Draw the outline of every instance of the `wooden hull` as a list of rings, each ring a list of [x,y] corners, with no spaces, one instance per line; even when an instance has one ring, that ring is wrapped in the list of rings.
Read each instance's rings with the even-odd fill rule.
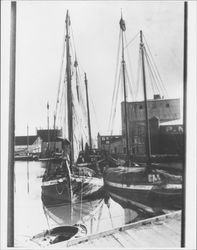
[[[49,178],[45,175],[45,177],[41,187],[42,189],[42,195],[41,193],[42,200],[44,205],[48,207],[51,206],[61,205],[80,202],[86,199],[87,198],[92,197],[96,199],[97,197],[91,194],[97,194],[98,190],[103,186],[103,182],[101,179],[93,177],[75,175],[70,173],[70,171],[68,167],[64,168],[66,169],[60,170],[63,172],[59,172],[55,177]],[[55,165],[57,164],[56,162]]]
[[[142,209],[146,209],[147,207],[157,209],[157,208],[170,209],[181,209],[182,203],[182,187],[181,178],[175,177],[166,173],[162,171],[154,171],[154,174],[146,172],[143,168],[140,168],[136,171],[131,169],[124,171],[122,167],[118,173],[118,167],[114,172],[112,168],[108,173],[104,175],[104,183],[107,190],[111,196],[123,201],[125,205],[126,204],[132,204]],[[155,178],[151,179],[153,175]]]
[[[36,159],[32,156],[15,156],[14,159],[16,161],[32,161]]]
[[[66,180],[62,178],[63,179],[56,179],[54,182],[54,183],[47,182],[43,183],[42,188],[42,192],[41,197],[43,202],[46,206],[50,206],[55,204],[57,205],[69,203],[71,200],[71,196],[70,189]]]

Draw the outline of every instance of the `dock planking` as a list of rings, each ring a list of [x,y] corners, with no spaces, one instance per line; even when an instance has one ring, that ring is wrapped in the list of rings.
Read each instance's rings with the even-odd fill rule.
[[[94,234],[81,238],[59,243],[56,246],[60,248],[62,247],[77,248],[138,248],[145,248],[149,247],[154,248],[169,248],[180,247],[181,239],[181,210],[176,212],[172,212],[168,214],[163,215],[132,223],[100,233]]]

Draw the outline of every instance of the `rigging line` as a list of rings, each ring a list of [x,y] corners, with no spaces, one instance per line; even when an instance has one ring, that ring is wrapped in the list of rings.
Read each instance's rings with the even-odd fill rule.
[[[76,121],[77,126],[78,124],[82,125],[80,126],[81,132],[85,133],[82,135],[84,135],[87,140],[87,137],[88,139],[87,134],[84,129],[84,124],[82,124],[81,119],[78,117],[75,107],[73,107],[73,111]]]
[[[87,112],[83,96],[85,92],[84,90],[85,89],[81,87],[85,85],[82,85],[83,80],[82,82],[80,68],[81,66],[82,71],[85,72],[80,62],[78,60],[78,68],[77,66],[78,72],[79,87],[80,91],[80,99],[82,106],[81,104],[83,112],[85,117],[87,117]]]
[[[73,42],[74,51],[76,54],[76,49],[74,37],[74,34],[72,25],[70,25],[71,29],[69,30],[71,30],[71,34]]]
[[[150,63],[147,57],[147,53],[146,52],[144,53],[146,61],[148,68],[147,66],[149,75],[150,78],[150,81],[152,88],[154,94],[158,92],[159,94],[160,92],[160,91],[158,87],[152,71]],[[153,83],[154,81],[155,85]],[[157,88],[157,92],[156,90]]]
[[[83,109],[81,105],[79,104],[78,99],[76,101],[76,98],[72,98],[74,99],[75,106],[76,106],[79,108],[79,112],[82,119],[84,115],[83,114]]]
[[[134,101],[134,95],[132,90],[131,83],[128,72],[126,65],[125,66],[125,70],[128,82],[129,89],[132,100]]]
[[[81,87],[85,85],[83,84],[82,86],[82,83],[80,71],[79,67],[77,67],[78,69],[79,75],[78,73],[79,77],[79,94],[81,106],[82,111],[85,118],[86,120],[87,116],[87,112],[84,100],[85,99],[84,94],[85,93],[84,88]]]
[[[114,110],[113,114],[112,121],[110,129],[111,131],[111,136],[113,133],[113,129],[114,121],[116,113],[117,102],[118,98],[118,94],[121,80],[121,69],[119,72],[118,89],[117,87],[116,97]]]
[[[133,73],[132,66],[130,58],[129,50],[127,48],[126,53],[128,60],[130,70],[131,74],[131,80],[135,88],[135,82],[133,77]],[[125,41],[126,44],[127,40],[126,33],[124,33]],[[139,33],[138,31],[138,33],[137,36]]]
[[[151,62],[150,58],[146,50],[146,48],[144,48],[145,53],[147,58],[149,62],[150,67],[152,70],[152,72],[154,76],[156,85],[158,85],[158,88],[160,88],[160,92],[159,90],[160,93],[161,91],[162,95],[165,95],[165,90],[162,85],[162,83],[161,83],[159,78],[158,77],[153,65]]]
[[[63,102],[64,98],[63,100],[64,96],[64,88],[61,94],[60,101],[60,102],[58,106],[60,108],[56,111],[58,111],[58,113],[56,113],[56,117],[57,117],[60,115],[58,114],[62,112],[62,106]],[[64,87],[66,85],[63,85],[63,89]]]
[[[158,71],[156,65],[154,65],[157,71],[158,76],[159,74],[159,80],[157,75],[158,82],[161,81],[161,87],[160,85],[161,89],[163,86],[163,91],[166,92],[166,96],[168,96],[168,94],[165,88],[162,83],[163,83]],[[167,114],[171,116],[172,118],[173,116],[173,111],[172,113],[173,108],[175,111],[175,107],[169,107],[171,108],[167,109]],[[182,144],[175,139],[177,138],[173,138],[178,149],[180,152],[181,145]],[[146,50],[146,53],[145,53],[147,57],[149,59],[149,63],[151,61],[149,56]],[[150,49],[149,50],[150,52]],[[151,55],[151,52],[150,53]],[[155,74],[156,76],[156,73]]]
[[[152,63],[156,78],[157,78],[158,82],[161,86],[161,89],[163,89],[163,94],[164,92],[167,97],[168,95],[168,94],[164,84],[162,80],[156,65],[154,62],[153,57],[150,51],[151,58],[153,63]],[[149,55],[148,56],[150,59]]]
[[[114,100],[114,97],[117,86],[117,80],[118,68],[119,64],[120,50],[121,33],[121,30],[119,30],[119,33],[118,46],[116,58],[116,66],[115,71],[114,82],[114,86],[111,105],[110,115],[108,128],[109,130],[111,122],[112,116],[112,112]]]
[[[138,99],[137,96],[138,98],[139,86],[140,77],[141,67],[141,55],[140,57],[141,50],[139,49],[138,64],[137,74],[136,85],[136,93],[135,91],[136,100]]]
[[[144,39],[149,52],[154,66],[158,76],[161,82],[165,92],[166,92],[167,96],[168,95],[167,93],[167,89],[166,91],[165,86],[163,82],[157,67],[152,54],[148,44],[145,37],[144,36],[143,34]]]
[[[115,97],[117,92],[118,86],[118,78],[116,77],[117,78],[115,84],[113,94],[112,100],[110,113],[110,117],[109,121],[108,130],[110,129],[112,121],[114,107],[115,105]],[[120,72],[120,69],[119,70]]]
[[[147,55],[148,56],[152,66],[155,72],[155,75],[157,75],[157,79],[161,81],[162,83],[162,79],[161,78],[158,70],[153,56],[147,41],[144,35],[143,33],[143,35],[146,46],[145,48]],[[148,51],[146,49],[147,47]],[[149,55],[150,53],[150,57]]]
[[[55,113],[57,112],[57,108],[59,100],[60,86],[62,81],[62,77],[63,65],[65,53],[65,27],[64,25],[64,30],[63,43],[63,47],[61,61],[60,71],[59,80],[58,86],[57,99],[55,111]]]
[[[70,43],[70,55],[73,59],[75,57],[76,53],[73,47],[72,43]],[[71,66],[72,76],[73,74],[74,68],[73,61],[75,60],[71,61]]]
[[[139,31],[129,42],[129,44],[128,42],[124,48],[125,49],[133,42],[135,42],[133,41],[137,38],[135,37],[138,37],[139,33]]]
[[[67,112],[66,108],[65,109],[62,107],[66,107],[65,105],[65,93],[63,90],[61,98],[61,105],[59,109],[57,117],[58,119],[58,121],[61,127],[63,124],[63,128],[65,131],[64,125],[65,127],[66,121],[66,113],[67,115],[66,111]],[[61,122],[64,121],[64,123]]]
[[[84,129],[85,126],[84,125],[82,121],[82,119],[80,119],[77,115],[75,108],[74,110],[74,114],[75,124],[76,128],[78,124],[79,126],[79,124],[82,125],[78,128],[81,128],[79,129],[84,136],[87,137],[87,134],[85,130]]]
[[[89,93],[90,99],[92,106],[92,108],[94,112],[96,123],[97,129],[99,132],[101,127],[99,122],[98,121],[95,108],[94,103],[92,98],[91,93]]]
[[[167,110],[167,113],[173,117],[173,109],[174,111],[177,111],[175,110],[175,107],[172,107],[171,108]],[[168,96],[168,94],[166,94],[166,96]],[[165,94],[164,94],[165,95]]]

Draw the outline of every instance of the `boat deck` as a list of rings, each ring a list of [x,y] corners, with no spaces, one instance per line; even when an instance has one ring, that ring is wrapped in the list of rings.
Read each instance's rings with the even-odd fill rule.
[[[167,214],[151,218],[133,223],[107,231],[103,232],[77,239],[72,240],[72,239],[66,242],[61,242],[55,245],[59,248],[63,247],[76,248],[150,248],[176,248],[180,247],[181,237],[181,211],[178,211]]]

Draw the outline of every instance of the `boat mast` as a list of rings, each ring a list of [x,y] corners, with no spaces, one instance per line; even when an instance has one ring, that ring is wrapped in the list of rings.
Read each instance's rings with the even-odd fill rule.
[[[27,156],[29,156],[29,128],[27,124]]]
[[[78,103],[80,99],[79,98],[79,88],[78,77],[77,66],[78,68],[78,63],[77,58],[75,53],[75,60],[74,64],[76,76],[76,85],[77,95]]]
[[[124,103],[125,119],[125,128],[126,144],[126,150],[127,160],[131,159],[130,158],[129,153],[129,147],[128,130],[128,123],[127,110],[127,106],[126,101],[127,103],[126,85],[125,71],[125,67],[124,50],[124,43],[123,34],[126,29],[125,22],[122,18],[122,14],[121,13],[121,18],[119,23],[120,25],[122,37],[122,65],[123,79],[124,95]]]
[[[69,32],[70,20],[69,14],[67,9],[66,20],[66,53],[67,57],[66,64],[66,69],[67,87],[67,106],[68,110],[67,114],[68,130],[68,138],[70,142],[71,146],[70,155],[70,164],[72,165],[74,161],[74,154],[73,135],[73,115],[72,102],[72,98],[71,79],[71,65],[70,46],[70,36]]]
[[[27,158],[27,189],[27,193],[29,193],[29,159]],[[28,158],[29,154],[29,127],[27,124],[27,156]]]
[[[47,147],[49,151],[49,144],[50,138],[49,125],[49,104],[47,101],[47,129],[48,129],[47,133],[48,147]]]
[[[88,128],[89,140],[89,144],[91,150],[92,148],[92,142],[91,131],[90,118],[89,105],[88,90],[87,81],[86,72],[85,75],[85,80],[86,94],[87,109],[88,121]]]
[[[146,131],[146,147],[147,161],[148,164],[151,164],[151,152],[150,135],[150,130],[148,116],[148,112],[147,97],[146,80],[145,71],[144,54],[144,46],[143,42],[142,31],[140,31],[140,47],[142,59],[142,67],[143,85],[144,97],[145,109],[145,113]]]

